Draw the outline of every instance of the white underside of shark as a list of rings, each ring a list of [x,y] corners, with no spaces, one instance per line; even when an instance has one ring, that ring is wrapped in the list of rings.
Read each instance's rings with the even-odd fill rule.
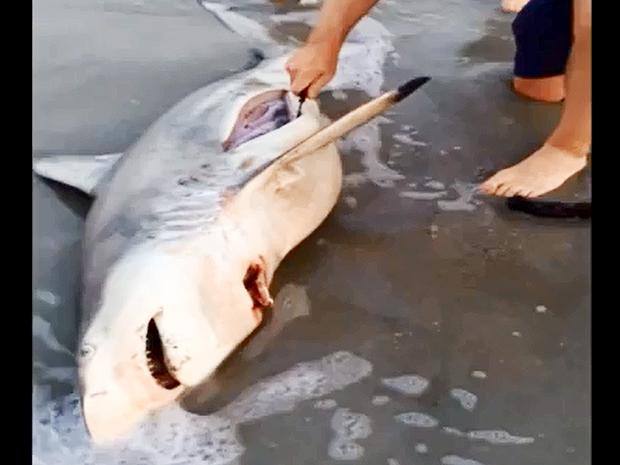
[[[271,304],[267,288],[280,261],[322,222],[334,206],[340,192],[342,173],[339,155],[333,143],[283,168],[269,163],[319,130],[324,121],[314,100],[305,102],[302,116],[227,151],[221,147],[242,120],[261,102],[281,98],[294,116],[298,100],[285,91],[288,85],[281,58],[240,76],[197,91],[165,114],[124,155],[80,156],[57,156],[37,159],[33,168],[39,175],[77,188],[96,197],[86,222],[83,274],[84,289],[82,337],[78,362],[85,420],[94,440],[110,440],[127,431],[147,413],[172,401],[183,391],[206,380],[220,364],[260,324],[263,308]]]
[[[97,442],[112,440],[127,432],[148,413],[168,403],[188,389],[208,379],[223,360],[260,325],[263,308],[271,304],[268,287],[281,260],[325,219],[336,202],[342,185],[342,167],[336,146],[332,143],[290,163],[272,163],[327,124],[315,101],[305,101],[301,117],[295,118],[299,101],[288,92],[289,78],[283,67],[287,56],[279,56],[247,72],[196,91],[163,115],[124,154],[86,155],[59,155],[35,159],[34,171],[41,176],[77,188],[95,198],[87,219],[84,239],[82,321],[78,368],[84,417],[91,436]],[[374,60],[373,65],[357,67],[368,72],[367,79],[355,73],[339,72],[328,88],[363,88],[376,95],[383,80],[379,70],[389,46],[377,39],[377,51],[366,43],[347,43],[341,53],[341,64]],[[204,6],[234,30],[253,32],[257,41],[269,42],[264,29],[238,23],[245,19],[228,9],[204,2]],[[283,104],[289,117],[285,124],[277,123]],[[252,122],[261,121],[259,132],[252,134]],[[290,48],[270,45],[277,55]],[[250,122],[250,134],[245,130],[244,122]],[[274,108],[280,113],[270,117]]]

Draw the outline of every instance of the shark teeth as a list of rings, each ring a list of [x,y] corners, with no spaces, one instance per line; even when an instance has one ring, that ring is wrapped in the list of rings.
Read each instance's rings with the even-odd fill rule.
[[[170,372],[166,364],[161,338],[154,319],[150,319],[148,327],[146,341],[146,357],[148,369],[153,377],[159,385],[166,389],[171,390],[179,386],[179,382]]]

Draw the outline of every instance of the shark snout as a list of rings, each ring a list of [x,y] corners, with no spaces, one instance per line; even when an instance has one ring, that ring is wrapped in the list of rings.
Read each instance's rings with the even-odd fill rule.
[[[91,350],[87,360],[81,361],[82,408],[86,426],[93,440],[98,443],[108,442],[126,434],[150,412],[171,402],[182,392],[183,386],[170,371],[166,362],[165,348],[153,317],[133,330],[129,331],[114,344],[103,345]]]
[[[233,267],[226,261],[226,267],[215,273],[216,265],[208,269],[187,267],[183,278],[178,274],[172,275],[170,266],[160,268],[154,279],[147,280],[144,275],[140,275],[141,280],[133,282],[129,292],[123,293],[125,281],[113,281],[109,286],[99,318],[93,322],[83,340],[80,361],[80,375],[83,412],[87,428],[95,442],[105,442],[124,435],[151,412],[171,403],[186,389],[197,386],[211,377],[219,365],[247,337],[254,331],[261,321],[263,308],[271,304],[268,288],[269,283],[265,262],[260,257],[254,260],[244,261]],[[214,280],[211,273],[220,278]]]

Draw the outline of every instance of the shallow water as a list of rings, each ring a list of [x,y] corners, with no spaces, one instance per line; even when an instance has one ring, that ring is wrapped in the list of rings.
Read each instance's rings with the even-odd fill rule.
[[[385,1],[351,39],[369,50],[364,77],[355,90],[325,91],[320,100],[329,117],[338,117],[382,88],[390,88],[420,74],[434,79],[391,112],[347,137],[341,144],[346,176],[342,199],[328,220],[283,262],[272,285],[277,304],[263,331],[222,367],[214,382],[191,393],[180,408],[172,407],[146,423],[134,448],[93,451],[87,446],[72,391],[72,353],[76,340],[80,239],[89,200],[75,192],[34,179],[34,292],[35,463],[149,463],[153,464],[240,463],[339,463],[343,458],[370,464],[581,464],[590,462],[590,272],[590,223],[535,220],[506,210],[500,201],[474,197],[473,188],[486,173],[516,161],[540,144],[558,119],[559,106],[531,104],[509,93],[512,48],[510,20],[493,0]],[[157,117],[189,92],[254,64],[258,47],[268,54],[275,44],[292,45],[307,32],[314,7],[269,4],[257,0],[234,3],[250,38],[235,34],[193,1],[44,1],[34,3],[34,149],[46,153],[108,153],[124,150]],[[429,382],[426,388],[413,396],[384,382],[414,375]],[[586,173],[561,191],[567,197],[588,195],[589,177]],[[476,396],[475,408],[469,411],[453,397],[455,388]],[[437,426],[420,427],[397,420],[427,418],[437,419]],[[355,63],[343,62],[343,81],[356,74]],[[271,46],[257,42],[266,33]]]

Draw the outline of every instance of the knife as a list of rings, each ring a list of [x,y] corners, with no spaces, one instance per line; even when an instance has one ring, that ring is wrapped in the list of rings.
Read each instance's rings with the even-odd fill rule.
[[[307,97],[308,88],[306,88],[302,90],[299,95],[299,107],[297,115],[297,118],[301,116],[301,114],[302,106],[305,101]]]
[[[352,130],[364,124],[406,98],[431,79],[427,77],[418,77],[407,82],[396,89],[391,90],[351,111],[332,123],[321,129],[279,157],[265,165],[266,167],[276,163],[282,165],[289,164],[298,159],[313,153],[322,147],[336,140]]]

